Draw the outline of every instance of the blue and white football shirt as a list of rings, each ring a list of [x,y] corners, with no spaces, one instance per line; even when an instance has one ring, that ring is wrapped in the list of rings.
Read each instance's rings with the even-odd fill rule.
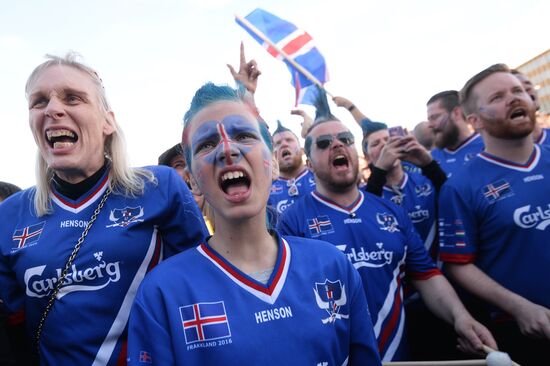
[[[465,163],[473,158],[484,149],[484,144],[482,139],[478,133],[474,133],[455,149],[451,150],[446,148],[442,149],[436,148],[430,151],[432,156],[439,164],[448,177],[452,176],[456,170],[460,169]]]
[[[280,230],[285,234],[324,240],[333,244],[344,253],[359,272],[362,278],[382,361],[398,360],[406,357],[406,343],[404,339],[404,319],[402,281],[406,273],[413,279],[422,280],[441,273],[430,258],[421,240],[404,210],[377,196],[359,191],[358,199],[349,207],[342,207],[315,191],[294,203],[284,214],[279,224]]]
[[[550,281],[544,280],[550,278],[550,153],[546,147],[535,145],[531,156],[525,164],[518,164],[503,160],[484,152],[470,162],[458,174],[447,181],[440,192],[440,252],[441,260],[454,263],[473,263],[493,279],[508,289],[538,304],[550,308]]]
[[[276,209],[279,214],[282,214],[286,208],[290,207],[297,199],[309,193],[315,189],[315,182],[314,175],[307,169],[306,169],[294,179],[288,179],[281,177],[273,181],[268,202],[269,205]]]
[[[145,274],[162,259],[192,246],[207,235],[202,216],[189,190],[173,169],[158,166],[147,168],[153,171],[157,182],[146,182],[144,195],[134,197],[126,197],[112,192],[84,241],[70,269],[45,323],[41,339],[42,363],[49,365],[112,365],[126,361],[122,350],[126,335],[126,328],[130,310],[137,289]],[[0,207],[0,296],[10,312],[24,311],[29,333],[34,340],[36,328],[65,263],[108,186],[108,170],[89,192],[76,200],[71,200],[54,190],[52,194],[52,213],[41,217],[36,217],[32,197],[35,189],[27,189],[7,199]]]
[[[344,256],[330,244],[303,238],[278,237],[278,257],[273,271],[266,285],[257,281],[234,266],[207,244],[168,259],[148,275],[139,290],[131,314],[129,329],[129,365],[338,365],[380,365],[366,300],[359,275]]]

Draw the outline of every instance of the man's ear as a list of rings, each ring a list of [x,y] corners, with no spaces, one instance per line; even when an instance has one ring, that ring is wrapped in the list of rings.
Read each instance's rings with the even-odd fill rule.
[[[199,188],[198,184],[189,170],[187,166],[184,171],[184,178],[186,182],[191,188],[191,192],[195,195],[202,195],[202,193]]]
[[[452,109],[451,113],[453,117],[454,121],[461,120],[466,120],[465,115],[464,117],[463,109],[459,106],[457,106]]]
[[[274,181],[278,179],[279,177],[279,166],[278,161],[275,155],[276,154],[272,154],[272,181]]]
[[[314,169],[311,162],[310,158],[306,158],[306,165],[311,172],[314,173]]]
[[[476,132],[481,132],[479,131],[483,130],[483,123],[481,119],[477,113],[474,113],[467,116],[467,122],[473,127]]]

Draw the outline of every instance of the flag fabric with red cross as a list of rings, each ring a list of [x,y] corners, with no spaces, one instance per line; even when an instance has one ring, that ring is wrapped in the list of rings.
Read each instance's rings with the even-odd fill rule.
[[[36,224],[25,227],[21,229],[16,229],[12,235],[12,239],[15,245],[14,248],[20,249],[33,244],[37,243],[42,233],[45,222],[41,222]]]
[[[231,336],[228,318],[225,309],[224,301],[219,302],[197,303],[190,305],[179,307],[185,338],[187,344],[223,338]]]
[[[308,88],[315,83],[292,65],[277,49],[282,51],[291,59],[301,66],[317,79],[322,85],[329,79],[324,57],[315,46],[312,37],[306,32],[293,24],[274,15],[262,9],[258,8],[244,17],[255,29],[251,29],[248,25],[237,18],[236,22],[241,26],[273,56],[285,62],[291,74],[291,82],[296,90],[296,104],[304,102],[312,104],[311,98],[300,99],[307,95],[304,89],[316,89],[314,88]],[[276,49],[258,35],[259,32],[276,46]]]

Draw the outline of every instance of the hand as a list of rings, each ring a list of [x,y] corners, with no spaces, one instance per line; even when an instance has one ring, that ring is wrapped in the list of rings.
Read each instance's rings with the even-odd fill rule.
[[[305,138],[307,134],[307,131],[312,124],[313,124],[313,120],[304,110],[298,109],[293,109],[295,110],[291,110],[291,114],[296,115],[302,116],[303,120],[301,124],[302,128],[301,130],[301,134],[302,138]]]
[[[231,64],[227,64],[227,65],[235,81],[242,83],[248,91],[252,94],[254,94],[256,90],[259,75],[261,75],[261,71],[258,70],[256,60],[251,60],[247,63],[244,50],[244,45],[241,41],[240,50],[240,59],[239,70],[237,73]]]
[[[409,134],[402,138],[403,144],[402,149],[406,152],[402,159],[420,167],[424,167],[431,163],[433,159],[429,151],[421,145],[418,141],[414,136]]]
[[[475,354],[485,356],[483,345],[487,345],[493,349],[497,350],[497,344],[489,330],[483,325],[477,321],[469,314],[467,312],[462,316],[455,319],[454,326],[455,330],[459,337],[458,340],[458,349],[463,352],[471,354]]]
[[[389,171],[394,165],[396,161],[404,156],[404,152],[402,144],[403,137],[394,136],[389,138],[384,147],[383,147],[377,160],[374,164],[376,167],[386,171]]]
[[[550,340],[550,310],[544,307],[526,300],[524,302],[513,315],[519,327],[522,334],[535,338],[540,338]]]
[[[334,96],[333,99],[334,103],[339,107],[343,107],[347,109],[349,109],[353,104],[352,102],[347,99],[343,97],[338,96]]]

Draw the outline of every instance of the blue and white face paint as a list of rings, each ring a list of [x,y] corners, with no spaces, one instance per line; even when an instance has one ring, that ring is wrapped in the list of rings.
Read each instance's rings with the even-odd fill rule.
[[[253,202],[257,209],[266,206],[271,184],[272,173],[272,162],[270,149],[264,138],[260,124],[250,112],[247,106],[241,102],[227,101],[220,101],[207,106],[196,114],[191,120],[184,137],[186,141],[191,164],[191,171],[200,189],[216,212],[219,210],[225,213],[229,208],[237,205],[246,206]]]

